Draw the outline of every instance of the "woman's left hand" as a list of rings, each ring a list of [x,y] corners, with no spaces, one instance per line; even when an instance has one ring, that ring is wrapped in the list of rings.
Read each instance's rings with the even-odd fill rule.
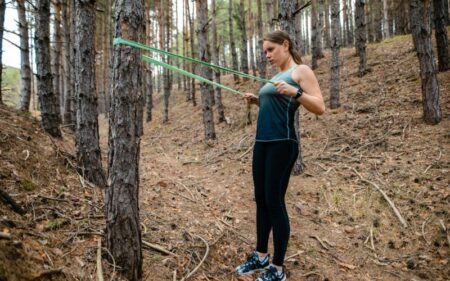
[[[276,81],[275,80],[274,85],[277,89],[278,92],[284,95],[291,96],[295,96],[297,92],[298,89],[293,86],[289,84],[284,81]]]

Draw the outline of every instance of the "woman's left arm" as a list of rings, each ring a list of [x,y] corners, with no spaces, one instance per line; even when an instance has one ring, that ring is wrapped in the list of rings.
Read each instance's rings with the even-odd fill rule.
[[[319,84],[313,71],[306,65],[300,65],[293,71],[292,76],[293,80],[297,82],[301,87],[304,93],[296,100],[299,102],[309,111],[313,113],[318,115],[322,115],[325,111],[325,106],[319,85]],[[297,89],[283,81],[276,81],[275,85],[280,93],[290,96],[296,96]]]

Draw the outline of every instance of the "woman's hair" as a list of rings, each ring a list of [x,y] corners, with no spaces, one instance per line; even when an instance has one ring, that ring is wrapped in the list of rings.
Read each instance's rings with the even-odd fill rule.
[[[296,50],[294,49],[292,41],[287,32],[281,30],[277,30],[269,33],[264,37],[264,41],[269,41],[273,43],[280,44],[280,45],[284,43],[284,41],[287,41],[289,45],[289,52],[293,58],[294,62],[298,64],[302,64],[302,61],[300,53]]]

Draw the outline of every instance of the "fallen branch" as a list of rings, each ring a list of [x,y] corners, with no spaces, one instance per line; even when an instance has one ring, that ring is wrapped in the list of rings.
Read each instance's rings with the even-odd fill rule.
[[[158,245],[147,242],[143,240],[142,239],[142,244],[150,248],[165,254],[170,255],[177,257],[179,256],[169,251]]]
[[[298,252],[294,254],[285,258],[287,260],[291,259],[304,253],[304,251],[296,251]]]
[[[394,203],[392,201],[387,195],[378,185],[371,181],[364,179],[356,170],[356,169],[350,167],[346,167],[353,170],[360,178],[360,180],[371,185],[381,193],[384,198],[388,203],[393,210],[395,214],[398,218],[404,227],[407,228],[408,226],[407,222],[405,220],[402,216],[399,211],[396,207]]]
[[[23,215],[26,213],[21,206],[16,203],[16,202],[9,194],[2,190],[0,190],[0,201],[4,202],[5,204],[10,206],[13,211],[21,215]]]
[[[311,235],[308,237],[316,239],[324,249],[329,250],[328,248],[322,241],[318,236]]]
[[[202,240],[206,247],[206,251],[205,254],[200,262],[191,272],[181,279],[181,281],[185,281],[186,280],[190,277],[199,269],[206,259],[209,253],[209,246],[206,240],[201,237],[197,235],[193,235],[195,236]]]
[[[103,274],[101,258],[101,239],[98,239],[97,259],[96,261],[97,263],[97,280],[100,281],[104,281]]]

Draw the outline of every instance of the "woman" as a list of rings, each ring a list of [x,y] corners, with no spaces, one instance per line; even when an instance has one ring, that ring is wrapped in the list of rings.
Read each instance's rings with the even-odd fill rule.
[[[290,233],[289,220],[284,199],[288,184],[291,171],[298,155],[298,141],[294,129],[294,114],[301,103],[308,111],[320,115],[324,113],[325,107],[318,82],[312,70],[302,63],[300,55],[293,48],[292,42],[287,33],[283,31],[275,31],[268,34],[264,39],[263,48],[268,61],[279,68],[280,72],[271,79],[275,84],[267,83],[261,88],[258,96],[251,93],[245,94],[245,98],[248,103],[258,105],[259,111],[252,164],[255,196],[257,208],[256,213],[257,243],[255,251],[249,255],[248,260],[236,268],[236,273],[240,275],[250,274],[254,272],[264,271],[257,281],[286,281],[283,265]],[[274,254],[272,263],[269,263],[268,246],[269,232],[273,231]]]

